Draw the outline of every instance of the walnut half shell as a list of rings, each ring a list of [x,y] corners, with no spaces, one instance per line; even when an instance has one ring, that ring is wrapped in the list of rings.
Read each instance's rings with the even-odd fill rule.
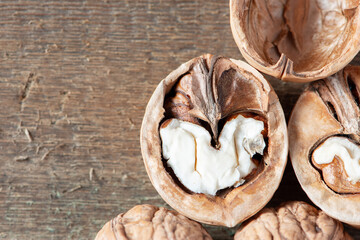
[[[153,185],[160,195],[169,205],[182,214],[188,217],[201,222],[216,225],[233,226],[245,220],[263,208],[271,198],[280,183],[286,163],[288,146],[286,126],[284,114],[276,94],[264,77],[253,68],[244,62],[222,57],[217,57],[207,54],[191,60],[183,64],[160,82],[153,94],[147,106],[142,125],[141,134],[141,145],[142,153],[147,172]],[[211,145],[214,151],[221,148],[218,138],[224,124],[238,114],[264,122],[265,129],[262,133],[267,144],[262,156],[255,155],[252,160],[256,167],[245,179],[238,179],[240,184],[217,191],[215,196],[202,193],[195,193],[185,187],[169,167],[162,153],[162,142],[160,136],[160,128],[167,124],[169,119],[177,119],[201,126],[212,135]],[[189,151],[185,144],[185,148],[181,151]],[[217,161],[227,161],[226,157]],[[193,164],[196,172],[196,159]]]
[[[129,210],[128,212],[120,214],[118,216],[106,223],[96,236],[95,240],[149,240],[154,239],[165,240],[169,239],[178,240],[211,240],[212,238],[200,224],[189,219],[173,211],[170,211],[165,208],[160,207],[160,208],[150,205],[138,205]]]
[[[230,0],[230,19],[233,36],[243,56],[252,66],[265,73],[286,81],[307,82],[327,77],[341,69],[352,60],[360,49],[360,17],[359,0],[288,0],[284,1],[274,0]]]
[[[275,209],[271,208],[266,208],[250,219],[236,232],[234,239],[237,240],[245,239],[260,240],[279,240],[283,239],[302,240],[330,240],[334,239],[341,240],[348,240],[353,239],[344,230],[343,225],[338,221],[331,218],[321,211],[304,202],[288,202]]]
[[[360,67],[349,66],[339,72],[325,79],[314,82],[301,94],[294,108],[289,122],[290,158],[297,177],[302,187],[311,200],[327,214],[334,218],[360,228],[360,180],[360,146],[360,131],[359,127],[360,121],[359,96],[360,90]],[[325,163],[316,162],[316,155],[327,143],[331,143],[322,154],[328,155],[329,161]]]

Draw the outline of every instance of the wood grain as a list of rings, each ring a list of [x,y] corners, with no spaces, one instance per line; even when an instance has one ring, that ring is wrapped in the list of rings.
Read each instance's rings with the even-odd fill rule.
[[[139,142],[139,131],[146,104],[156,86],[168,73],[187,60],[207,52],[237,59],[242,59],[230,32],[228,2],[192,0],[180,1],[167,0],[149,1],[39,1],[9,1],[0,1],[0,193],[0,239],[93,239],[104,223],[113,217],[137,204],[146,203],[162,206],[166,205],[152,186],[143,166]],[[273,206],[287,200],[308,200],[297,182],[290,164],[279,189],[269,205]],[[275,79],[270,79],[281,100],[287,117],[305,84],[282,83]],[[214,239],[231,239],[235,229],[207,226]],[[349,232],[356,237],[360,237],[360,231],[349,228]],[[353,63],[358,65],[360,58],[359,54]]]

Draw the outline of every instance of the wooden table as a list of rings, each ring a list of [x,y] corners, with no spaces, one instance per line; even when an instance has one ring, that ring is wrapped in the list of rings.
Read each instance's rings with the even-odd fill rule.
[[[183,62],[207,52],[242,59],[230,32],[228,1],[174,1],[170,0],[146,1],[39,1],[17,1],[7,0],[0,3],[0,211],[0,239],[93,239],[98,231],[106,221],[137,204],[147,203],[162,206],[166,205],[152,186],[143,165],[139,142],[139,131],[146,104],[159,81]],[[286,200],[302,200],[309,201],[297,182],[290,164],[288,164],[282,184],[269,204],[273,207]],[[287,118],[302,89],[307,85],[281,82],[275,79],[270,80],[281,99]],[[235,229],[206,226],[215,239],[230,239]],[[359,231],[347,228],[353,236],[360,237]],[[359,54],[353,63],[360,63]]]

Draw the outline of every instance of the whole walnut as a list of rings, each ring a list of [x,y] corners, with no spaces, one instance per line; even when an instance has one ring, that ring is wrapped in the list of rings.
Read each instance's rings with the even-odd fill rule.
[[[310,240],[317,239],[321,240],[332,239],[336,239],[340,240],[347,239],[352,239],[344,230],[343,225],[338,221],[330,217],[323,212],[306,203],[296,201],[286,203],[277,208],[266,208],[250,219],[237,231],[234,238],[235,240],[246,239],[263,239],[261,240],[273,239]]]
[[[128,212],[119,214],[118,216],[106,223],[96,236],[95,240],[138,240],[157,239],[161,240],[170,239],[174,240],[191,239],[202,240],[200,239],[211,240],[212,238],[200,224],[185,217],[174,211],[171,211],[165,208],[144,204],[146,205],[138,205],[129,210]]]

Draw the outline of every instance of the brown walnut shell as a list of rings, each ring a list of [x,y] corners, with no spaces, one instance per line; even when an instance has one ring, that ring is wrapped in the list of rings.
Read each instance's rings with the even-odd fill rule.
[[[359,101],[360,79],[360,67],[349,66],[339,72],[325,79],[314,82],[301,94],[293,110],[288,126],[290,158],[297,177],[302,187],[311,200],[327,214],[334,218],[360,228],[360,184],[349,181],[343,165],[341,161],[335,157],[331,163],[318,165],[313,160],[313,152],[326,140],[332,137],[341,137],[359,145],[359,137],[360,131],[359,127],[360,119]]]
[[[353,59],[360,49],[360,19],[359,0],[289,0],[285,1],[273,0],[230,0],[230,19],[233,36],[243,56],[252,66],[265,73],[286,81],[307,82],[327,77],[340,70]]]
[[[148,205],[137,205],[125,213],[119,214],[118,216],[106,223],[96,236],[95,240],[149,240],[154,239],[165,240],[169,239],[176,240],[211,240],[212,238],[200,224],[189,219],[173,211],[170,211],[165,208]]]
[[[304,202],[288,202],[276,208],[266,208],[243,224],[236,233],[234,239],[237,240],[245,239],[260,240],[281,240],[285,239],[300,240],[330,240],[334,239],[341,240],[349,240],[353,238],[344,231],[342,223],[330,217],[323,212]]]
[[[287,160],[288,142],[286,124],[283,112],[276,93],[262,75],[249,65],[241,61],[214,56],[207,54],[191,60],[183,64],[161,81],[155,90],[147,106],[141,129],[141,148],[145,166],[152,184],[164,200],[177,211],[190,218],[204,223],[231,227],[245,220],[263,208],[271,198],[280,183]],[[225,190],[215,196],[194,193],[184,188],[169,170],[163,160],[159,127],[169,113],[166,109],[168,105],[167,96],[173,92],[175,87],[189,91],[186,98],[174,98],[170,105],[176,106],[176,111],[172,111],[171,116],[181,118],[186,121],[197,122],[208,121],[208,128],[215,136],[218,129],[218,122],[225,118],[240,112],[245,115],[249,112],[264,120],[267,127],[268,144],[257,171],[241,186]],[[213,81],[214,94],[207,95],[206,90],[210,88],[207,82],[209,79],[202,74],[206,72],[210,72],[209,76]],[[180,79],[186,82],[190,73],[193,74],[192,85],[188,86],[179,86]],[[178,101],[184,101],[180,105]]]

